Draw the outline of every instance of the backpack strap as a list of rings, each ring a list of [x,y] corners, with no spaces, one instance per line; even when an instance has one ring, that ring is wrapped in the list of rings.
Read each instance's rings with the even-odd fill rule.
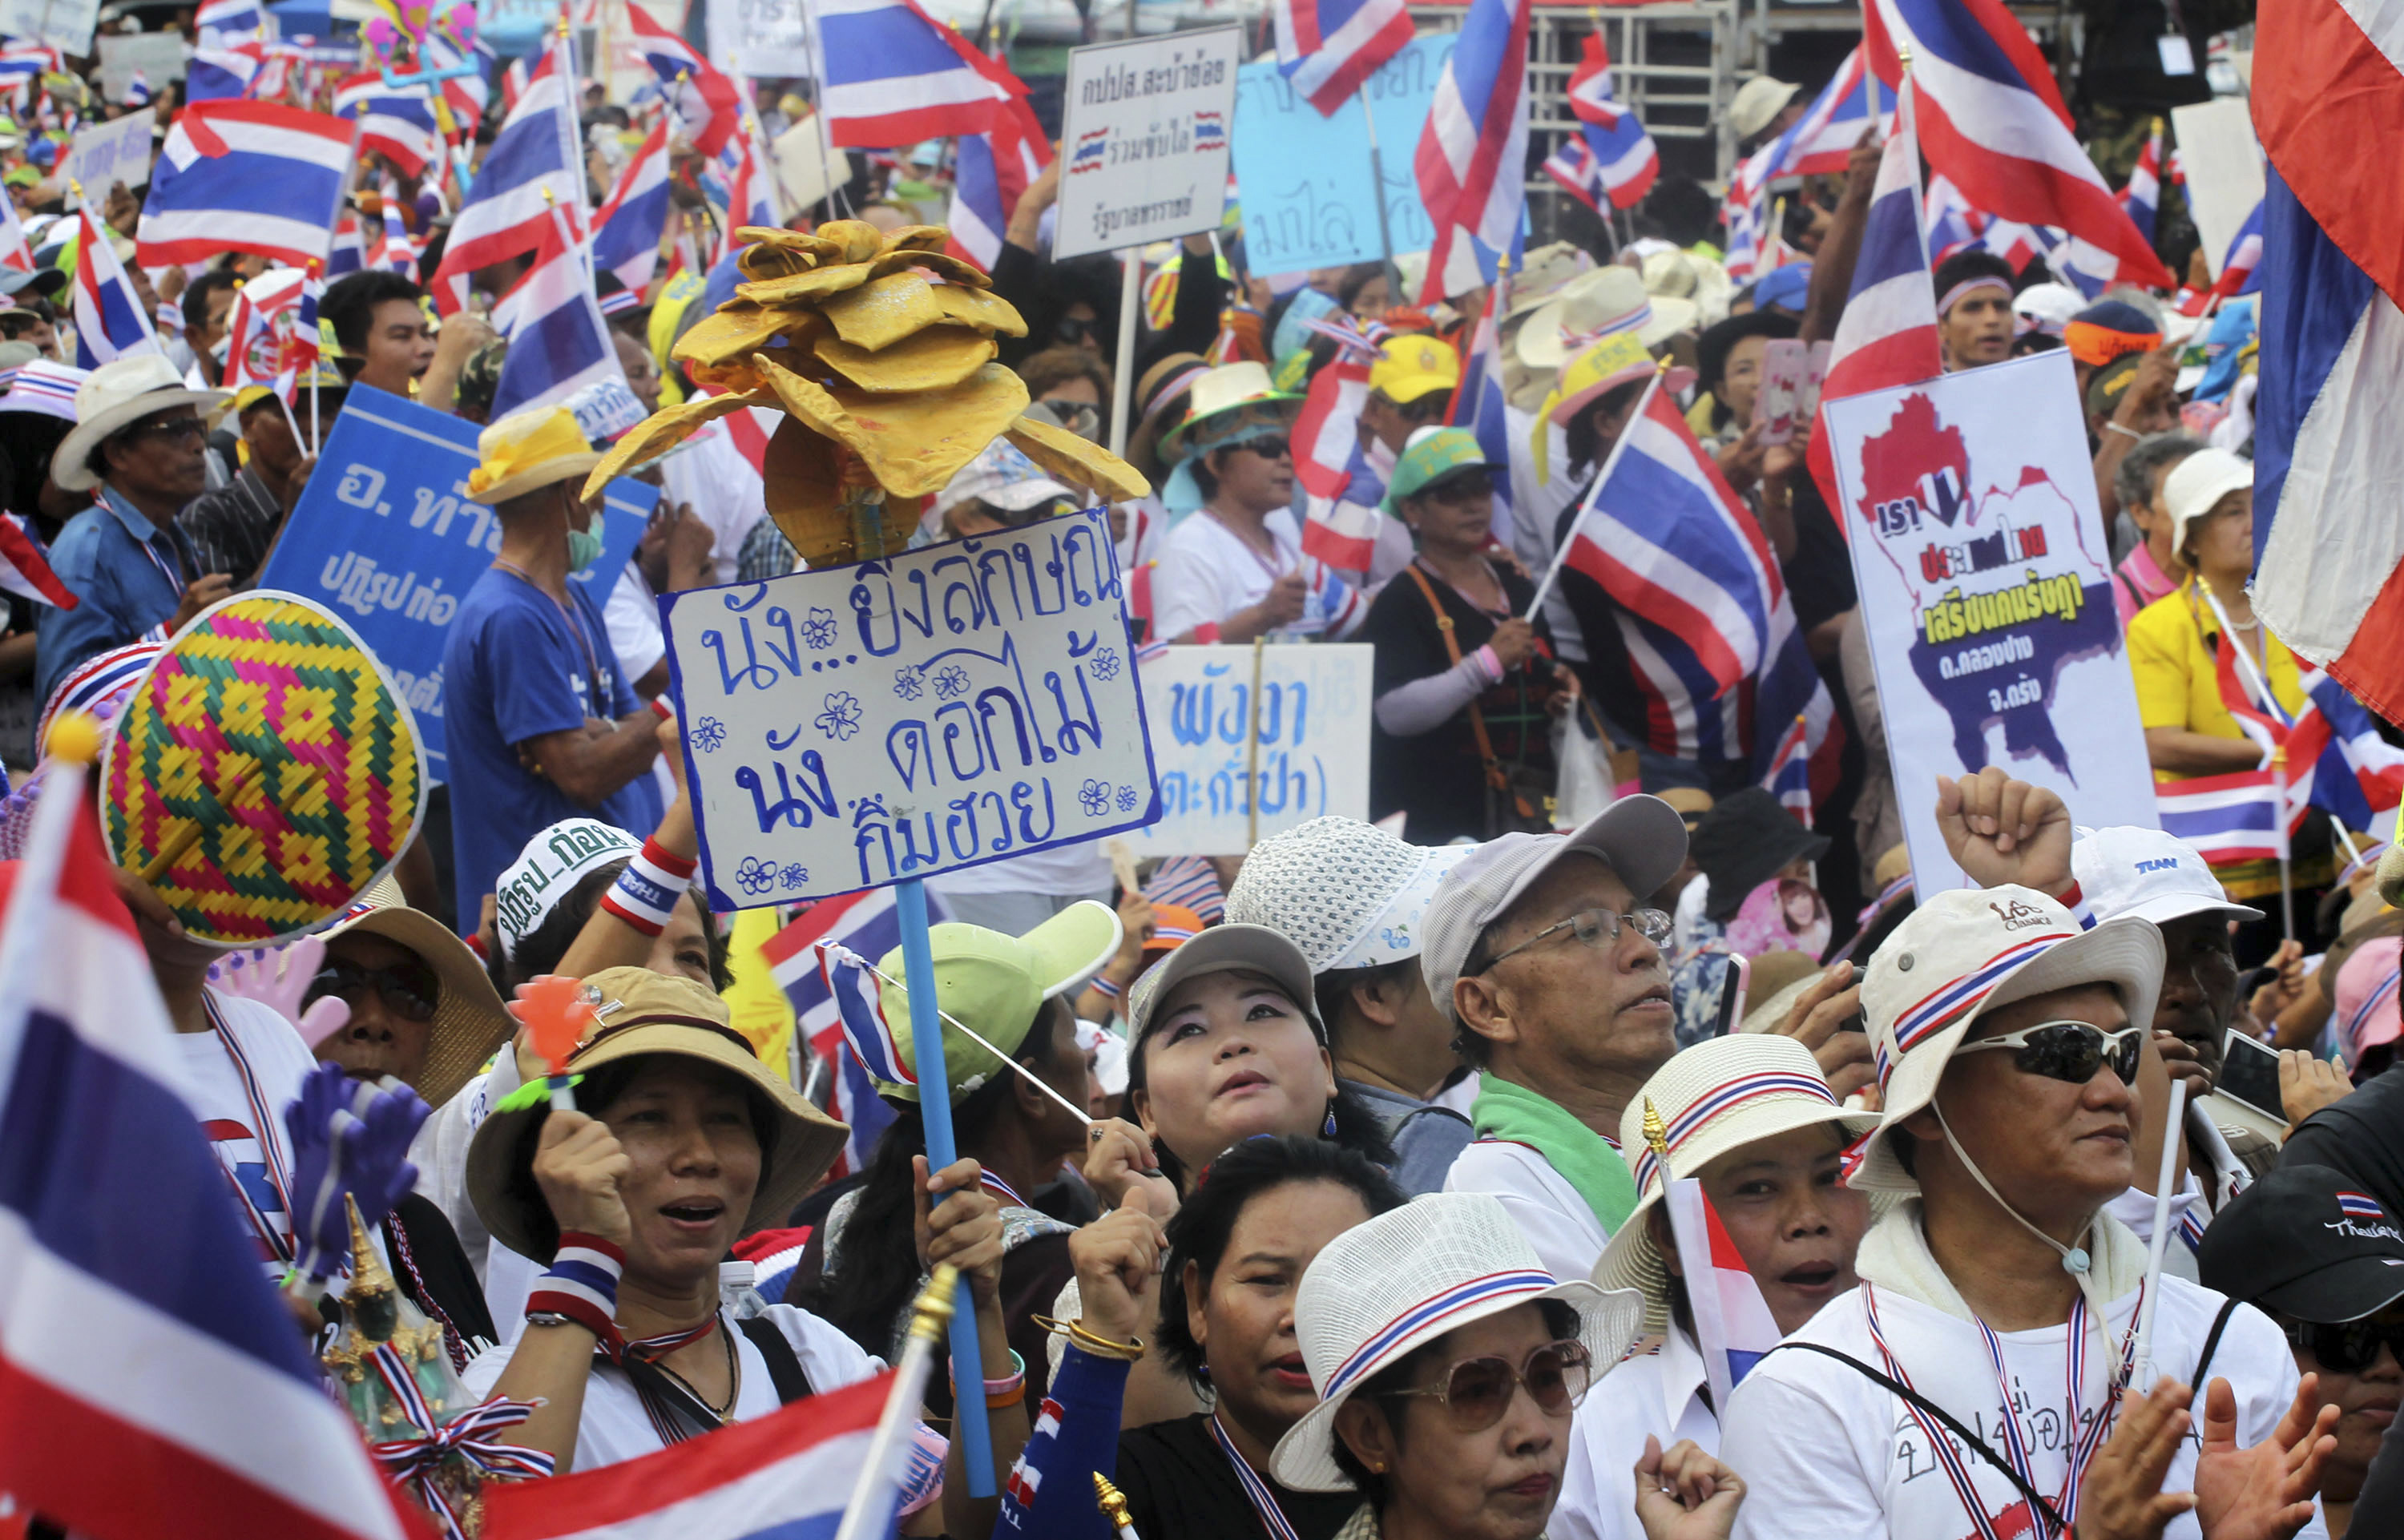
[[[1792,1349],[1819,1354],[1847,1365],[1937,1421],[1967,1448],[2001,1472],[2048,1527],[2047,1534],[2066,1535],[2071,1527],[2048,1499],[2025,1482],[2013,1467],[1960,1421],[1922,1394],[1896,1379],[1840,1351],[1818,1344],[1786,1340],[1771,1351]]]
[[[2232,1297],[2226,1299],[2215,1318],[2189,1382],[2192,1389],[2201,1393],[2208,1383],[2206,1374],[2226,1328],[2240,1302]]]
[[[810,1396],[815,1392],[790,1341],[769,1317],[756,1316],[739,1321],[738,1326],[765,1362],[781,1405],[789,1405]]]

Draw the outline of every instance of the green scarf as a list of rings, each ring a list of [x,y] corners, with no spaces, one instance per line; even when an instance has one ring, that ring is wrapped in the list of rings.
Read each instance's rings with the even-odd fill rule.
[[[1534,1148],[1580,1194],[1608,1235],[1615,1233],[1636,1206],[1638,1195],[1627,1166],[1617,1149],[1557,1103],[1536,1092],[1489,1073],[1481,1077],[1479,1092],[1473,1104],[1472,1120],[1478,1138],[1508,1141]]]

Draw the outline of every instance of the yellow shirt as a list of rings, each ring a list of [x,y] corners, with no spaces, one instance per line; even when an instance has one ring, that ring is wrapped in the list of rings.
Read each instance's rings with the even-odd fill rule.
[[[2214,655],[2206,640],[2220,629],[2211,608],[2190,578],[2173,592],[2142,609],[2129,623],[2126,639],[2144,728],[2177,728],[2209,736],[2237,739],[2244,735],[2222,697]],[[2302,708],[2305,699],[2295,658],[2275,637],[2269,637],[2266,660],[2259,654],[2272,694],[2291,715]],[[2178,773],[2156,771],[2158,781],[2189,778]]]

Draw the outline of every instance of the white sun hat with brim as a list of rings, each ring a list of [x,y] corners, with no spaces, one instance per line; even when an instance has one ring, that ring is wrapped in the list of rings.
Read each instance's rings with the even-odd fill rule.
[[[1892,1130],[1933,1102],[1947,1064],[1974,1021],[1988,1010],[2052,991],[2092,984],[2108,985],[2118,996],[2129,1023],[2145,1028],[2152,1022],[2165,961],[2160,933],[2153,923],[2128,915],[2084,929],[2067,908],[2034,889],[2006,885],[1984,889],[1952,889],[1930,895],[1890,935],[1870,963],[1862,996],[1873,1043],[1885,1114],[1849,1183],[1858,1190],[1918,1193],[1918,1183],[1892,1152]]]
[[[1562,1300],[1578,1313],[1577,1331],[1598,1375],[1620,1360],[1640,1331],[1644,1304],[1634,1291],[1604,1292],[1585,1280],[1562,1282],[1547,1272],[1499,1198],[1489,1194],[1430,1194],[1338,1235],[1317,1254],[1300,1283],[1293,1309],[1296,1336],[1320,1402],[1279,1439],[1272,1455],[1271,1474],[1280,1484],[1302,1492],[1354,1490],[1334,1457],[1335,1415],[1352,1393],[1380,1372],[1447,1332],[1517,1307],[1547,1299]]]
[[[1696,325],[1699,308],[1690,300],[1649,293],[1639,271],[1614,262],[1578,275],[1527,317],[1515,344],[1519,360],[1531,369],[1554,369],[1602,335],[1629,331],[1648,349]]]
[[[1314,973],[1375,967],[1418,956],[1424,941],[1424,914],[1443,875],[1474,848],[1468,846],[1426,847],[1411,845],[1380,827],[1331,814],[1265,838],[1252,848],[1226,897],[1226,921],[1265,925],[1282,932],[1301,949]]]
[[[77,425],[59,444],[52,457],[51,480],[63,490],[84,492],[99,485],[101,479],[89,469],[91,452],[107,439],[150,414],[189,406],[204,412],[230,399],[227,391],[189,389],[181,373],[161,354],[145,354],[104,363],[79,383],[76,396]]]
[[[1483,932],[1558,862],[1582,854],[1603,861],[1629,889],[1634,905],[1643,905],[1679,869],[1686,852],[1687,833],[1680,815],[1660,798],[1641,794],[1618,799],[1571,834],[1510,833],[1474,847],[1444,875],[1427,906],[1420,964],[1432,999],[1447,1021],[1457,1021],[1453,988]]]
[[[1838,1102],[1811,1053],[1797,1040],[1774,1033],[1709,1039],[1675,1055],[1650,1079],[1624,1111],[1620,1127],[1621,1152],[1630,1166],[1639,1195],[1635,1208],[1615,1232],[1590,1277],[1598,1288],[1639,1290],[1647,1301],[1646,1332],[1665,1332],[1669,1323],[1667,1269],[1648,1230],[1647,1214],[1665,1193],[1667,1178],[1694,1178],[1718,1157],[1752,1143],[1813,1126],[1833,1126],[1848,1143],[1880,1125],[1880,1113],[1846,1111]]]

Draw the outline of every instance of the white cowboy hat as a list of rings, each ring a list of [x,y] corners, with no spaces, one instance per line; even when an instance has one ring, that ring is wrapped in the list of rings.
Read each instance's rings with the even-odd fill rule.
[[[1458,1327],[1524,1304],[1559,1298],[1578,1311],[1578,1334],[1598,1373],[1618,1362],[1639,1333],[1643,1305],[1633,1291],[1605,1293],[1584,1280],[1561,1283],[1549,1275],[1499,1199],[1489,1194],[1430,1194],[1336,1236],[1315,1258],[1299,1286],[1294,1306],[1295,1329],[1313,1385],[1322,1399],[1279,1440],[1272,1455],[1272,1476],[1288,1488],[1310,1492],[1353,1490],[1334,1456],[1335,1414],[1356,1389],[1419,1347]]]
[[[229,398],[225,391],[187,389],[182,374],[161,354],[146,354],[103,363],[79,384],[76,393],[77,425],[60,443],[52,457],[51,480],[63,490],[80,491],[99,486],[101,478],[90,469],[91,453],[104,441],[143,417],[177,407],[212,408]]]
[[[1883,1119],[1849,1184],[1860,1190],[1918,1193],[1918,1183],[1891,1151],[1891,1131],[1933,1101],[1947,1063],[1974,1020],[1987,1010],[2051,991],[2090,984],[2105,984],[2117,991],[2131,1025],[2151,1024],[2165,963],[2159,931],[2150,922],[2126,915],[2083,930],[2067,908],[2036,890],[2007,884],[1983,889],[1951,889],[1930,895],[1890,935],[1870,964],[1862,990],[1882,1093]]]
[[[1519,332],[1515,348],[1521,362],[1532,369],[1554,369],[1577,351],[1604,334],[1631,329],[1648,348],[1694,325],[1699,312],[1692,301],[1673,297],[1649,295],[1642,278],[1634,269],[1614,263],[1579,275],[1530,315]]]
[[[1607,1245],[1590,1278],[1601,1289],[1639,1289],[1647,1300],[1646,1332],[1665,1331],[1669,1321],[1667,1270],[1645,1221],[1649,1210],[1665,1194],[1667,1178],[1694,1178],[1715,1158],[1741,1146],[1821,1123],[1839,1127],[1849,1141],[1880,1125],[1879,1113],[1843,1110],[1810,1052],[1799,1041],[1781,1035],[1756,1034],[1709,1039],[1673,1056],[1627,1106],[1620,1124],[1621,1150],[1636,1180],[1639,1201]]]

